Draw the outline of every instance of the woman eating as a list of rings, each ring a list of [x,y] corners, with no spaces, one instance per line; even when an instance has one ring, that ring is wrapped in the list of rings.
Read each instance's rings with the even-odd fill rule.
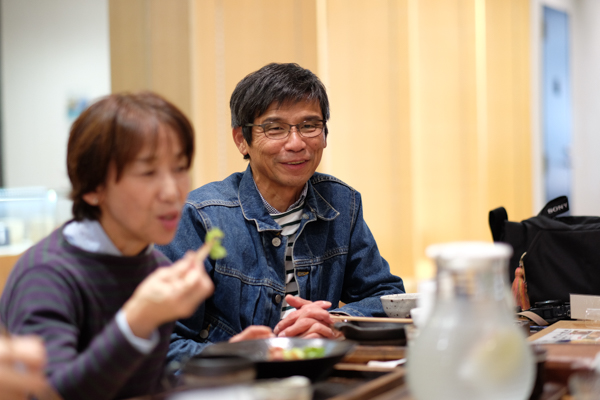
[[[189,254],[172,265],[153,245],[168,244],[174,237],[190,184],[189,171],[194,151],[194,134],[190,122],[176,107],[157,95],[150,93],[110,95],[91,105],[73,124],[68,141],[67,168],[72,187],[73,219],[28,250],[15,265],[0,300],[0,319],[13,334],[37,335],[43,339],[47,353],[46,373],[51,386],[65,399],[120,399],[149,394],[158,391],[174,320],[188,317],[213,291],[212,282],[202,266],[208,249]]]

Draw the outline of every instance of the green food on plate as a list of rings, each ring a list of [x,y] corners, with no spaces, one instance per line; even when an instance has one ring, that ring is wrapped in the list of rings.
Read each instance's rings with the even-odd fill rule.
[[[325,349],[322,347],[307,347],[302,348],[294,347],[295,348],[287,349],[283,350],[283,360],[298,360],[309,359],[320,358],[325,356]]]

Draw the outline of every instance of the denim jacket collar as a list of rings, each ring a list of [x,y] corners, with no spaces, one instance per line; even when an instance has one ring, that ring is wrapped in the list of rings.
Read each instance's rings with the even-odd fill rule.
[[[278,231],[282,229],[272,218],[264,206],[259,192],[253,180],[252,171],[249,164],[244,173],[239,186],[238,197],[244,217],[248,220],[254,220],[257,226],[258,231],[274,230]],[[318,218],[328,221],[335,219],[339,214],[315,189],[312,184],[312,180],[310,178],[305,203],[305,208],[309,216],[309,222]]]

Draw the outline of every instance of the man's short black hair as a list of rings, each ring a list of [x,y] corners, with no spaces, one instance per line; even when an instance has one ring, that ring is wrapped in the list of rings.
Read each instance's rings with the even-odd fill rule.
[[[325,122],[327,122],[330,116],[328,97],[324,86],[317,76],[309,70],[301,67],[294,63],[271,63],[248,75],[238,83],[230,98],[231,120],[233,128],[242,127],[243,135],[246,141],[250,145],[252,141],[252,127],[244,127],[245,124],[253,123],[256,118],[264,113],[273,103],[282,104],[288,102],[295,103],[303,101],[318,101]],[[323,132],[327,135],[327,128],[326,124]]]

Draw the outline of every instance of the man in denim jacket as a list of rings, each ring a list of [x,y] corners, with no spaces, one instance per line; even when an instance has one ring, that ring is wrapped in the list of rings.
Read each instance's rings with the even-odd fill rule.
[[[217,226],[225,232],[223,244],[228,254],[223,260],[206,260],[206,268],[215,285],[214,295],[203,304],[191,318],[178,322],[172,337],[169,360],[196,355],[208,344],[227,340],[234,341],[273,336],[335,337],[329,312],[357,316],[385,316],[380,299],[382,295],[405,292],[402,280],[390,273],[389,266],[380,254],[372,234],[363,218],[360,194],[348,185],[332,176],[315,172],[327,143],[329,104],[324,86],[313,73],[295,64],[269,64],[244,78],[233,92],[230,102],[234,142],[249,164],[245,172],[234,174],[222,181],[207,184],[189,193],[175,240],[160,249],[172,260],[179,259],[188,251],[201,247],[207,230]]]

